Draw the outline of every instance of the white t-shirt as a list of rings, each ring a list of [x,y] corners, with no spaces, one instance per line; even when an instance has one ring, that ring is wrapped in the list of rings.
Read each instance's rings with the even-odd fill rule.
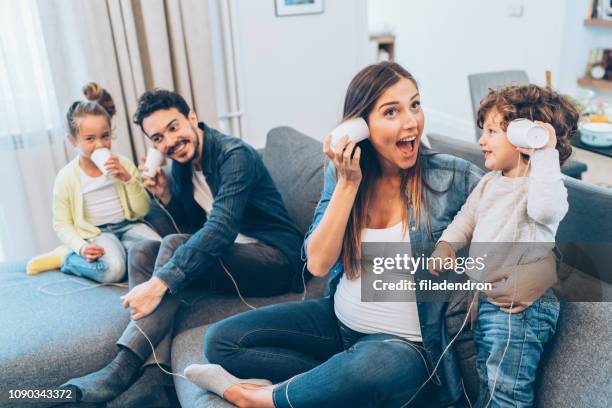
[[[200,207],[205,211],[208,217],[212,210],[214,199],[211,191],[201,170],[197,170],[193,167],[192,175],[192,179],[194,198]],[[255,238],[249,237],[238,232],[235,243],[245,244],[258,242]]]
[[[81,169],[80,173],[81,187],[85,219],[94,226],[98,226],[106,224],[113,224],[121,222],[125,220],[125,213],[118,194],[115,187],[115,182],[112,178],[102,175],[98,177],[93,177],[89,176]]]
[[[403,302],[361,302],[361,277],[350,281],[344,273],[341,278],[334,296],[334,302],[335,314],[342,323],[353,330],[363,333],[385,333],[395,335],[416,342],[422,342],[421,331],[416,302],[409,301]],[[410,243],[409,233],[403,234],[403,224],[401,223],[385,229],[364,229],[362,236],[362,242],[399,242]]]

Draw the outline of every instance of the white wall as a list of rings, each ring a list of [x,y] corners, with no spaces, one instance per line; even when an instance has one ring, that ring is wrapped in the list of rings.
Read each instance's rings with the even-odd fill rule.
[[[241,65],[240,69],[243,94],[242,109],[245,113],[243,139],[258,148],[264,145],[267,132],[275,126],[289,125],[311,136],[322,139],[337,123],[340,117],[344,93],[350,80],[368,61],[367,0],[325,0],[323,14],[283,17],[275,17],[274,0],[237,0],[236,5],[236,15],[238,36],[237,43]]]
[[[570,87],[577,87],[576,79],[583,76],[585,72],[586,64],[590,49],[595,48],[612,48],[612,29],[605,27],[586,27],[583,23],[587,13],[586,1],[565,0],[567,4],[563,24],[563,30],[561,60],[562,67],[561,71],[560,84],[561,88]],[[596,93],[596,98],[602,99],[612,103],[612,91],[606,91],[593,89]]]
[[[524,69],[532,82],[541,84],[545,83],[545,70],[552,70],[554,87],[562,81],[575,83],[577,74],[565,72],[565,62],[577,48],[582,47],[576,40],[571,47],[563,47],[565,21],[582,22],[586,14],[586,0],[465,0],[460,2],[452,0],[424,1],[417,0],[370,0],[369,5],[369,22],[371,27],[389,24],[394,25],[397,43],[396,60],[413,73],[421,86],[422,100],[426,115],[426,132],[437,132],[468,140],[474,140],[475,126],[473,122],[467,75],[473,73],[512,69]],[[524,12],[522,17],[509,17],[510,7],[522,4]],[[585,65],[586,60],[578,55],[576,64]],[[566,10],[566,3],[581,3],[582,9],[574,4]]]

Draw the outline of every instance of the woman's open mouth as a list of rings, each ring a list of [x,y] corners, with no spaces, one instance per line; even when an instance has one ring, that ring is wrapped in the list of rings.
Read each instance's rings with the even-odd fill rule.
[[[396,142],[396,145],[400,151],[402,153],[405,155],[409,155],[413,154],[415,150],[417,136],[411,136],[410,137],[406,137],[401,139]]]

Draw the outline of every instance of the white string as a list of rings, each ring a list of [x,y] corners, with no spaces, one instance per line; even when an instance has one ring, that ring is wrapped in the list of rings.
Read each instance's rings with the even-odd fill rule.
[[[108,286],[112,286],[124,288],[128,288],[128,284],[118,283],[108,283],[90,284],[86,282],[73,278],[68,278],[62,280],[50,282],[44,284],[39,286],[37,290],[41,293],[53,296],[61,296],[68,295],[92,289],[99,287]],[[62,283],[64,282],[73,282],[86,287],[82,288],[58,293],[50,292],[45,288]]]
[[[172,372],[165,370],[159,362],[156,355],[154,346],[149,338],[146,334],[138,325],[133,319],[132,322],[135,326],[142,334],[145,338],[149,344],[152,350],[152,354],[156,364],[162,372],[163,372],[168,375],[175,376],[184,379],[188,379],[182,374],[172,373]]]
[[[170,219],[177,233],[182,233],[178,227],[174,219],[163,203],[158,198],[158,197],[153,194],[152,195],[153,199]]]
[[[302,296],[301,301],[303,301],[306,299],[307,295],[307,287],[305,279],[305,274],[307,263],[304,263],[303,266],[301,274],[303,286],[303,292]]]
[[[222,267],[232,281],[236,289],[237,293],[239,297],[246,306],[253,310],[257,309],[256,308],[247,302],[243,297],[235,280],[224,264],[222,260],[219,258],[219,262]]]
[[[445,354],[450,348],[455,341],[461,333],[465,327],[470,315],[471,310],[474,304],[476,297],[474,296],[467,311],[466,315],[462,324],[459,330],[452,339],[446,347],[440,357],[433,369],[432,372],[425,382],[420,386],[410,399],[403,405],[399,408],[402,408],[410,404],[413,400],[418,394],[421,390],[434,376],[438,367],[440,364]]]

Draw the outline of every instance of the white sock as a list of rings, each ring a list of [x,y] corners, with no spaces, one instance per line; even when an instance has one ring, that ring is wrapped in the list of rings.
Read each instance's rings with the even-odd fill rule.
[[[273,384],[268,380],[264,379],[241,379],[234,376],[227,372],[224,368],[217,364],[193,364],[184,369],[184,375],[193,383],[204,389],[223,397],[224,392],[230,387],[237,384],[243,384],[245,383],[265,386]]]

